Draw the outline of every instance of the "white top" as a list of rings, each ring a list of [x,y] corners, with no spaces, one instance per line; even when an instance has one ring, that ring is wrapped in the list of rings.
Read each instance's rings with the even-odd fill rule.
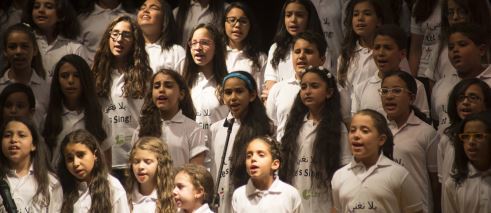
[[[437,137],[438,143],[437,157],[438,167],[438,174],[439,182],[443,184],[450,178],[453,165],[455,156],[455,151],[454,147],[452,143],[453,143],[447,135],[446,135],[443,131],[438,133]]]
[[[168,145],[168,151],[172,158],[174,167],[178,167],[190,162],[190,159],[204,152],[208,151],[206,145],[208,142],[208,136],[206,130],[202,129],[195,121],[183,115],[180,109],[179,112],[170,120],[163,120],[161,139]],[[139,126],[133,135],[132,144],[136,143],[140,128]]]
[[[327,51],[329,52],[330,58],[326,58],[326,61],[328,61],[329,67],[335,68],[337,62],[336,60],[341,52],[342,44],[344,37],[343,33],[344,33],[343,19],[344,19],[346,8],[348,1],[342,0],[311,0],[315,7],[317,11],[321,24],[327,44]]]
[[[302,127],[297,138],[297,142],[299,146],[297,163],[295,175],[292,180],[292,185],[298,190],[302,197],[302,203],[301,212],[309,212],[314,213],[329,212],[332,207],[332,203],[331,192],[329,188],[322,187],[321,183],[313,183],[311,179],[313,175],[317,175],[319,171],[314,171],[312,163],[313,158],[314,142],[317,132],[318,125],[314,125],[313,121],[307,119],[307,115],[304,118]],[[345,165],[349,163],[352,157],[350,150],[347,136],[348,134],[344,124],[340,122],[341,130],[341,136],[340,138],[341,148],[339,156],[341,165]]]
[[[214,213],[209,207],[207,203],[205,203],[197,209],[194,210],[193,213]],[[181,209],[178,209],[177,213],[185,213],[185,211]]]
[[[431,185],[429,173],[437,173],[437,157],[436,159],[438,143],[435,142],[436,133],[433,127],[423,121],[414,115],[413,111],[404,125],[398,128],[396,123],[392,121],[388,124],[394,137],[394,147],[393,156],[394,160],[408,170],[417,185],[424,196],[423,203],[428,212],[432,212],[432,198]]]
[[[230,166],[232,149],[235,141],[235,137],[241,125],[239,120],[235,119],[232,129],[227,149],[226,154],[224,165],[221,174],[221,180],[219,186],[218,192],[217,192],[220,196],[220,203],[219,212],[230,212],[232,208],[231,205],[232,194],[234,190],[235,190],[230,181]],[[225,119],[222,119],[212,125],[210,129],[211,133],[211,140],[209,145],[210,149],[210,156],[211,160],[210,165],[206,165],[209,168],[214,180],[216,180],[219,173],[220,164],[222,155],[225,147],[225,143],[227,132],[228,127],[224,127]],[[233,117],[230,113],[227,118],[229,120]]]
[[[114,142],[112,149],[112,167],[119,169],[127,167],[129,157],[129,153],[132,147],[131,145],[131,141],[133,134],[137,127],[140,115],[140,111],[143,104],[143,99],[135,99],[128,97],[123,97],[122,88],[124,84],[124,75],[119,73],[117,70],[113,70],[111,74],[112,83],[111,87],[109,100],[102,100],[101,104],[106,115],[109,119],[112,131],[111,135]]]
[[[434,73],[434,75],[433,79],[435,82],[447,76],[456,74],[456,70],[451,63],[448,56],[448,45],[444,45],[442,48]]]
[[[41,122],[46,113],[49,104],[50,90],[50,86],[46,80],[42,78],[33,70],[32,71],[31,80],[26,84],[30,86],[34,94],[36,103],[35,108],[35,112],[33,118],[36,125],[41,126],[45,126]],[[2,91],[9,85],[13,83],[17,83],[16,81],[8,77],[11,71],[9,68],[0,79],[0,91]]]
[[[233,212],[240,213],[247,213],[270,212],[273,210],[278,213],[294,213],[300,212],[301,200],[300,195],[294,187],[282,181],[278,178],[275,178],[271,186],[266,190],[260,190],[256,188],[251,180],[249,179],[246,185],[240,187],[234,191],[232,201]]]
[[[428,18],[428,19],[420,23],[416,23],[415,17],[411,17],[411,26],[410,30],[412,34],[420,35],[424,36],[424,37],[421,49],[421,54],[418,71],[418,77],[425,77],[434,80],[434,71],[437,65],[439,58],[440,53],[439,53],[441,26],[441,1],[439,1],[435,7],[432,13]]]
[[[63,193],[62,188],[59,182],[56,177],[52,174],[48,172],[49,184],[48,190],[49,190],[50,201],[47,206],[43,204],[38,202],[34,203],[33,198],[36,193],[38,184],[34,176],[34,169],[31,163],[28,174],[22,177],[17,177],[15,170],[10,170],[6,176],[6,180],[9,185],[11,194],[19,213],[35,212],[37,213],[60,212],[63,200]],[[4,206],[1,203],[0,206]]]
[[[61,117],[62,121],[62,125],[63,129],[58,135],[56,141],[56,146],[52,154],[51,164],[53,168],[57,168],[58,162],[63,156],[60,156],[60,146],[65,136],[74,131],[80,129],[85,129],[85,111],[80,112],[68,110],[63,104]],[[103,151],[110,149],[114,142],[111,134],[111,126],[106,116],[103,116],[101,122],[102,122],[102,126],[106,132],[107,136],[105,140],[99,143]]]
[[[453,213],[463,212],[470,213],[489,213],[491,210],[491,201],[490,203],[491,195],[491,169],[484,171],[477,170],[473,165],[469,163],[467,168],[469,169],[468,176],[460,185],[457,185],[453,178],[449,178],[444,185],[444,194],[442,194],[443,199],[442,208],[442,212]]]
[[[376,164],[367,168],[360,162],[357,163],[353,158],[351,163],[338,170],[334,175],[331,183],[332,189],[333,202],[336,212],[389,212],[393,213],[404,212],[417,212],[423,210],[422,195],[408,171],[403,167],[381,154]]]
[[[197,1],[193,0],[189,0],[190,2],[185,22],[183,29],[182,40],[181,46],[186,47],[188,39],[190,35],[189,35],[194,28],[196,26],[201,23],[210,23],[212,22],[214,17],[212,12],[209,8],[209,4],[205,5],[207,6],[203,6]],[[175,18],[177,22],[177,14],[179,7],[176,7],[173,11],[174,18]]]
[[[351,107],[351,113],[354,114],[358,111],[366,108],[375,110],[384,115],[386,115],[382,103],[381,98],[378,92],[378,89],[381,88],[382,80],[378,75],[374,75],[354,88],[354,91],[351,97],[352,102]],[[413,105],[420,109],[421,112],[425,113],[428,118],[429,114],[429,108],[426,93],[423,84],[419,80],[415,79],[417,86],[417,93],[414,100]]]
[[[270,89],[267,101],[266,102],[266,111],[268,116],[273,122],[276,128],[276,137],[279,142],[284,134],[285,129],[287,120],[295,99],[300,91],[300,86],[299,82],[294,78],[290,78],[290,79],[274,84],[272,88]]]
[[[229,110],[226,105],[220,105],[217,95],[217,83],[213,76],[208,80],[201,71],[199,73],[196,82],[191,89],[191,95],[196,112],[196,122],[204,129],[209,129],[211,124],[215,123],[221,119],[225,118]]]
[[[102,38],[105,31],[109,24],[117,17],[126,15],[134,18],[135,16],[124,11],[120,3],[116,8],[112,9],[105,9],[101,7],[97,4],[94,4],[94,10],[89,14],[81,14],[78,16],[78,20],[81,26],[81,31],[79,36],[77,40],[84,46],[85,46],[88,52],[88,58],[90,62],[89,64],[92,64],[95,54],[99,46],[100,39]]]
[[[82,46],[79,42],[66,38],[62,36],[58,36],[51,44],[48,44],[46,37],[42,35],[36,34],[36,38],[40,53],[42,56],[43,66],[47,74],[47,78],[51,79],[53,75],[55,67],[59,60],[64,56],[69,54],[73,54],[78,55],[85,59],[88,63],[88,53],[84,46]]]
[[[285,58],[278,63],[277,69],[274,69],[271,63],[275,51],[277,47],[277,43],[273,43],[269,49],[268,56],[264,76],[264,81],[273,81],[280,82],[295,77],[295,70],[293,66],[291,53],[293,48],[286,53]],[[324,67],[329,70],[332,70],[330,66],[331,61],[327,59],[330,59],[329,51],[326,51],[325,55],[326,57],[326,61],[323,66]]]
[[[456,75],[458,74],[454,74],[445,77],[436,82],[433,88],[431,96],[432,115],[432,119],[438,121],[438,128],[440,131],[444,129],[449,126],[450,122],[447,111],[448,111],[448,102],[449,96],[455,85],[459,83],[462,80]]]
[[[139,186],[135,186],[133,190],[131,195],[132,197],[132,208],[133,206],[132,212],[138,213],[139,212],[143,213],[146,212],[150,213],[155,211],[158,198],[156,189],[153,190],[150,195],[143,195],[139,192],[138,187]]]
[[[113,213],[130,213],[128,202],[125,190],[121,184],[117,179],[110,175],[109,174],[107,178],[109,182],[111,205]],[[86,182],[80,182],[78,186],[79,199],[73,204],[74,213],[85,213],[89,212],[91,205],[91,197],[88,186]]]
[[[262,94],[260,92],[262,89],[262,85],[264,81],[264,71],[266,64],[267,59],[265,53],[260,53],[258,60],[260,67],[259,69],[253,65],[253,61],[246,57],[245,53],[241,50],[233,49],[227,45],[226,51],[226,64],[228,72],[239,71],[245,71],[251,74],[254,78],[257,84],[257,88],[258,94]]]
[[[354,51],[353,56],[347,70],[346,87],[351,95],[353,89],[359,84],[369,78],[377,74],[378,69],[372,56],[372,49],[364,47],[359,44],[359,42],[356,42],[356,46]],[[339,70],[340,68],[341,56],[339,56],[337,66],[338,64],[337,71],[337,76],[340,76]]]
[[[158,70],[162,68],[170,69],[182,74],[185,60],[186,54],[185,50],[181,46],[176,44],[172,45],[169,49],[163,49],[158,40],[156,43],[149,43],[145,44],[145,48],[149,58],[149,64],[155,74]]]

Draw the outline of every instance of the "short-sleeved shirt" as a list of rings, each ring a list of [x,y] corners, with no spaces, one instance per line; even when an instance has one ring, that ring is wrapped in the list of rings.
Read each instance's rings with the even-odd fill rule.
[[[438,145],[435,141],[436,132],[433,127],[423,121],[414,115],[412,111],[405,124],[398,128],[394,121],[390,121],[389,126],[394,137],[394,149],[393,156],[394,160],[408,170],[424,197],[423,202],[428,209],[426,210],[431,213],[432,205],[431,186],[429,172],[433,173],[437,173],[437,149]]]
[[[275,178],[271,186],[265,190],[260,190],[256,188],[250,178],[246,185],[240,187],[234,191],[232,201],[232,212],[240,213],[269,212],[273,210],[278,213],[293,213],[300,212],[301,200],[299,193],[294,187],[282,181],[278,178]]]
[[[136,213],[139,212],[143,213],[146,212],[155,212],[157,202],[158,202],[157,190],[155,189],[148,195],[143,195],[139,192],[138,187],[134,187],[131,194],[132,198],[132,211]]]
[[[417,212],[423,210],[422,195],[413,179],[407,170],[393,161],[381,154],[376,164],[366,168],[362,162],[356,162],[353,157],[351,163],[336,171],[331,182],[334,208],[339,212],[369,211],[399,213],[400,212]]]
[[[117,179],[110,175],[106,178],[108,179],[110,192],[110,196],[111,202],[110,200],[112,211],[114,213],[130,213],[130,208],[129,210],[128,202],[125,190],[121,184]],[[91,197],[88,186],[86,182],[78,183],[78,191],[79,197],[77,201],[73,204],[74,213],[85,213],[90,211],[91,205]]]
[[[228,109],[226,105],[221,105],[218,99],[217,94],[217,83],[214,77],[206,78],[202,72],[198,73],[198,78],[195,84],[191,89],[191,95],[196,112],[196,122],[204,129],[209,129],[212,124],[226,117],[228,112]]]
[[[161,45],[159,40],[155,43],[149,43],[145,44],[145,48],[149,57],[149,63],[154,73],[158,72],[162,68],[173,70],[181,74],[182,74],[183,70],[186,53],[184,49],[179,45],[175,44],[167,49],[163,49]]]
[[[6,178],[10,188],[10,192],[14,201],[19,212],[34,212],[41,213],[60,212],[63,201],[63,193],[62,188],[59,182],[56,177],[52,174],[48,173],[49,182],[48,191],[50,198],[50,202],[46,205],[44,205],[39,202],[34,202],[34,197],[36,193],[37,189],[38,183],[34,175],[34,169],[32,164],[31,164],[27,175],[20,177],[17,176],[15,170],[11,170],[7,173]]]

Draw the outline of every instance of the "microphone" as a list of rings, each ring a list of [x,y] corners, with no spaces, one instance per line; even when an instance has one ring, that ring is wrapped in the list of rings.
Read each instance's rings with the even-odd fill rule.
[[[16,205],[13,199],[12,198],[9,185],[8,184],[4,179],[0,179],[0,194],[3,200],[3,204],[5,209],[8,213],[18,213]]]
[[[232,119],[225,119],[223,126],[224,127],[232,127],[235,121],[235,118],[230,118]]]

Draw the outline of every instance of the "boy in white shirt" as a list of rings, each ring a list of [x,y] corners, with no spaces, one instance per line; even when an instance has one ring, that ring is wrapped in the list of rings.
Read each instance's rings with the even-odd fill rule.
[[[248,183],[234,191],[232,201],[232,206],[233,212],[269,212],[273,210],[276,212],[299,212],[301,204],[301,198],[298,192],[294,187],[283,182],[274,174],[280,168],[280,156],[279,143],[269,137],[260,137],[249,142],[246,151],[247,155],[246,160],[246,170],[250,177]]]

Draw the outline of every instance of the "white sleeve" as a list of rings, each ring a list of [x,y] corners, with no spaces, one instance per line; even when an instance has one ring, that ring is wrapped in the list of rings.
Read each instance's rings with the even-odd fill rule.
[[[438,171],[438,164],[437,155],[438,145],[436,133],[432,128],[432,134],[431,134],[426,137],[427,143],[426,151],[427,167],[429,172],[432,173],[437,173]]]
[[[102,126],[107,135],[105,140],[101,142],[101,149],[105,151],[111,148],[114,143],[114,139],[112,136],[112,127],[109,121],[107,116],[103,113]]]
[[[456,198],[456,187],[457,187],[453,179],[449,178],[448,178],[446,182],[443,184],[442,203],[442,212],[451,213],[457,213],[459,209],[455,198]]]
[[[206,134],[206,131],[198,126],[197,125],[193,131],[192,131],[188,141],[190,149],[189,151],[190,155],[190,159],[189,160],[200,154],[209,150],[206,146],[208,138]]]
[[[51,189],[50,187],[50,204],[49,202],[48,212],[61,212],[62,205],[63,201],[63,191],[60,183],[59,183],[57,179],[54,183],[51,183],[52,187]],[[55,179],[54,177],[51,178]]]
[[[361,86],[365,84],[363,82],[362,84],[358,84],[353,90],[351,94],[351,115],[353,116],[359,110],[360,106],[360,100],[358,94],[361,89]]]
[[[438,179],[442,186],[442,188],[444,183],[442,183],[443,179],[443,163],[444,159],[445,143],[442,143],[442,135],[440,135],[444,133],[437,133],[436,138],[435,136],[435,141],[437,144],[437,165]]]
[[[429,117],[430,109],[429,111],[428,101],[426,93],[424,86],[419,80],[415,79],[417,84],[417,93],[416,97],[414,101],[414,105],[419,108],[421,112],[425,113],[426,116]]]
[[[237,213],[238,212],[237,208],[238,208],[237,206],[239,202],[238,200],[237,202],[238,198],[238,190],[236,190],[233,192],[232,201],[232,211],[233,213]]]
[[[269,51],[264,74],[264,80],[267,81],[278,81],[278,70],[274,69],[271,63],[274,53],[276,49],[276,43],[271,46]]]
[[[178,47],[174,47],[175,49],[174,53],[174,57],[176,57],[176,60],[174,66],[174,70],[180,74],[183,75],[184,69],[185,60],[186,54],[185,49],[178,45],[175,45]]]
[[[268,95],[265,106],[266,108],[266,112],[269,118],[272,120],[275,127],[276,129],[278,126],[278,119],[276,115],[277,115],[277,108],[275,104],[276,102],[276,98],[278,94],[279,83],[273,85]]]
[[[422,35],[424,35],[424,32],[422,27],[422,23],[416,23],[416,21],[414,17],[411,17],[411,23],[410,30],[411,34]]]
[[[422,201],[423,195],[423,194],[419,189],[419,188],[409,173],[407,173],[403,179],[401,184],[400,195],[400,204],[401,208],[403,211],[401,212],[418,212],[423,210],[424,205]]]

